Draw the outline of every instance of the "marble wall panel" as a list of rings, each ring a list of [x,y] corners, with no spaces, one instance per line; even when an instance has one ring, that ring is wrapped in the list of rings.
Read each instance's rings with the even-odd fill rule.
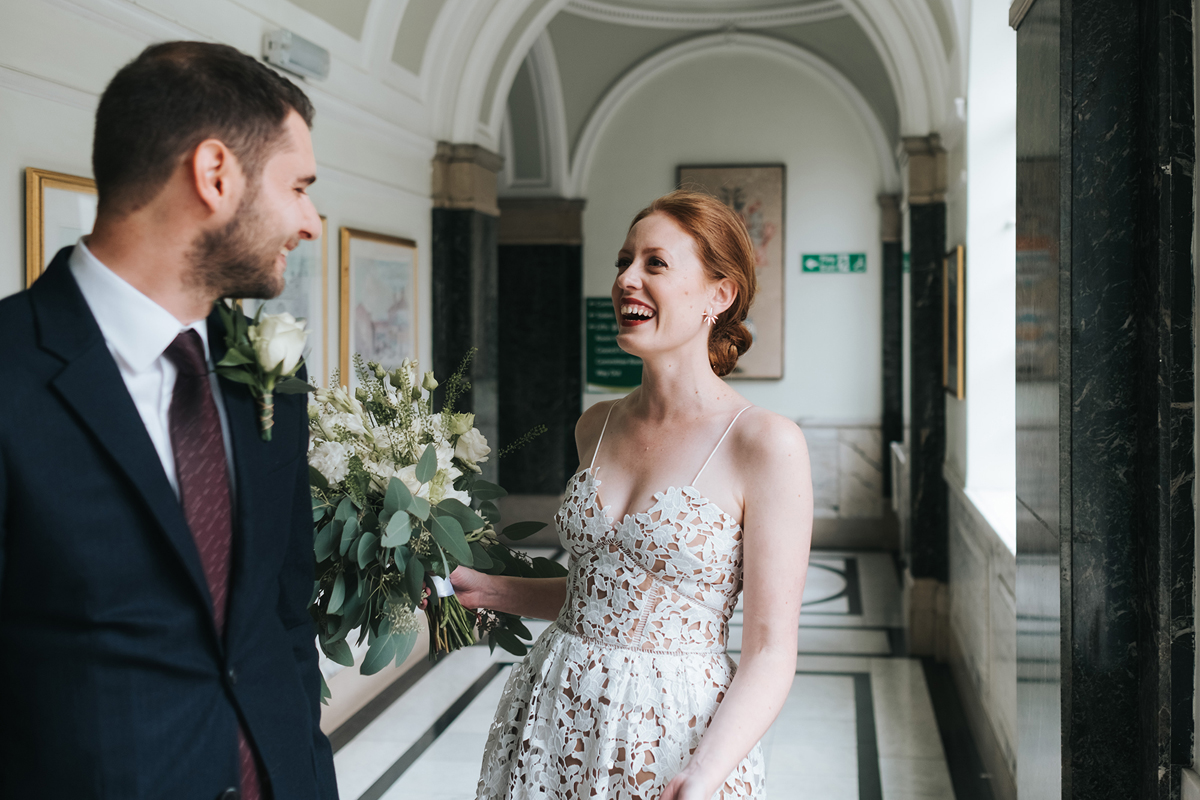
[[[879,428],[839,428],[838,436],[839,516],[843,518],[880,518],[883,513],[883,499],[882,434]]]
[[[808,447],[813,485],[814,505],[814,518],[838,518],[840,504],[839,485],[839,453],[838,430],[834,428],[808,428],[803,430]]]

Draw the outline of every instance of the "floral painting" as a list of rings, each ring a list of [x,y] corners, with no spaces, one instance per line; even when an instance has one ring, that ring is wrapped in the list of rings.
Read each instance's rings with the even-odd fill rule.
[[[417,357],[417,255],[415,241],[342,228],[342,279],[341,300],[342,326],[340,370],[343,384],[350,379],[350,354],[359,354],[365,360],[377,363],[385,370],[395,369],[406,359]]]
[[[756,297],[745,324],[753,337],[753,346],[739,361],[730,377],[748,379],[781,379],[783,375],[784,296],[785,167],[781,164],[767,165],[685,165],[678,168],[677,183],[680,188],[706,192],[718,198],[737,213],[746,224],[756,251],[758,287]]]

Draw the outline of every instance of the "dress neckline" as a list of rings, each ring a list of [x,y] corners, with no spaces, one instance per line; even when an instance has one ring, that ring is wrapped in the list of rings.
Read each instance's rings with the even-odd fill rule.
[[[586,475],[590,481],[591,506],[603,516],[609,528],[613,530],[625,525],[631,519],[650,514],[659,500],[672,491],[681,492],[686,489],[691,489],[703,503],[711,507],[722,517],[729,521],[736,529],[740,530],[741,525],[734,517],[723,510],[714,502],[709,499],[692,484],[678,487],[674,486],[669,486],[664,490],[656,492],[651,496],[654,501],[649,508],[643,511],[626,513],[618,524],[610,514],[602,503],[598,490],[602,482],[596,475],[592,467],[588,466],[576,473],[573,478],[582,475]]]

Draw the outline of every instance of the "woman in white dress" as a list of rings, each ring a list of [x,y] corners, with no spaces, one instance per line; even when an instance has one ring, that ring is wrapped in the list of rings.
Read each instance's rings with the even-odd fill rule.
[[[741,219],[709,195],[679,191],[659,199],[636,216],[617,258],[612,294],[620,348],[643,359],[643,384],[626,398],[588,408],[575,427],[582,468],[571,480],[555,523],[571,561],[566,579],[529,579],[489,576],[460,567],[451,577],[461,602],[554,621],[510,675],[489,734],[477,798],[581,798],[690,800],[765,797],[763,758],[758,743],[781,708],[795,675],[799,613],[811,538],[812,496],[807,448],[799,428],[786,418],[750,405],[722,380],[751,343],[744,321],[755,291],[755,251]],[[739,593],[743,599],[741,655],[737,668],[725,650]]]

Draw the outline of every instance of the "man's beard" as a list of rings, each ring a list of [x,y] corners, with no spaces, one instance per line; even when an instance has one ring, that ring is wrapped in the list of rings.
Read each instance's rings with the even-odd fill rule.
[[[258,198],[258,185],[251,185],[230,222],[219,230],[202,232],[195,240],[189,256],[190,266],[186,281],[204,288],[207,294],[222,298],[275,298],[284,290],[284,278],[275,274],[275,261],[282,247],[291,242],[271,235]]]

